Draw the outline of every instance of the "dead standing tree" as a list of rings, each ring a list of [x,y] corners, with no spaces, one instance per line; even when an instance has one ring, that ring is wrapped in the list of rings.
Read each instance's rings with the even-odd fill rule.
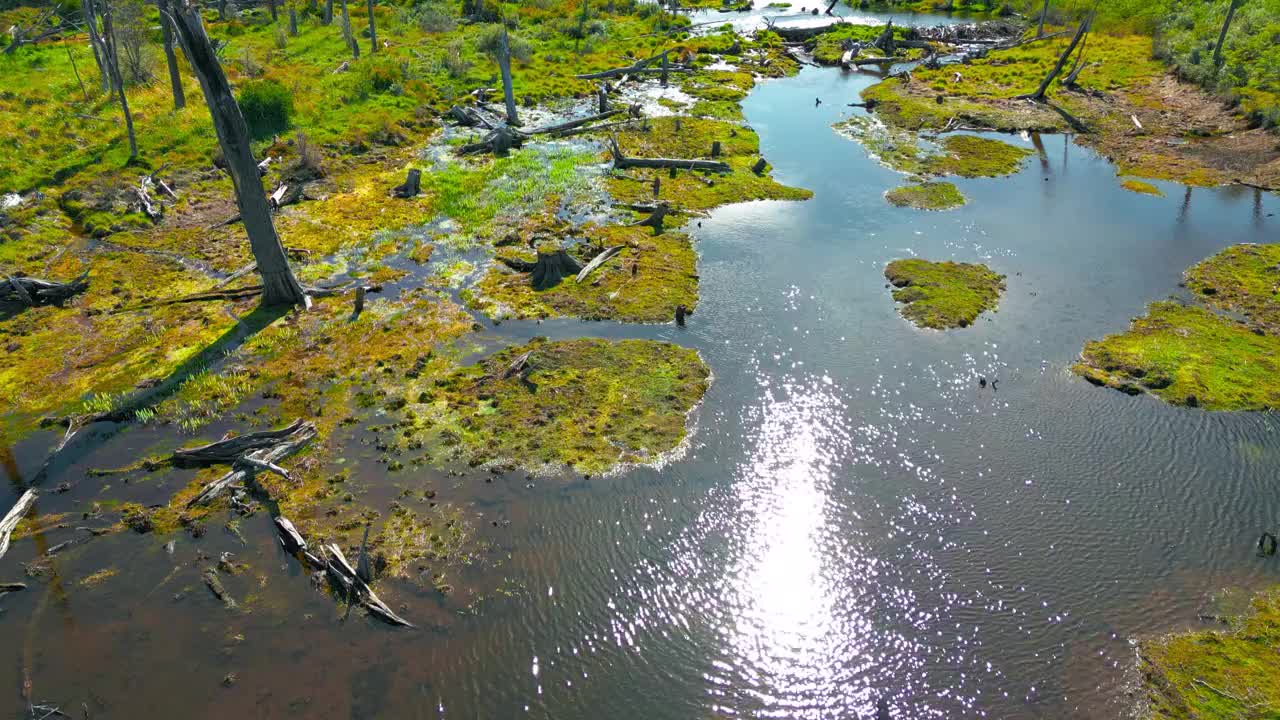
[[[498,40],[495,58],[498,63],[502,80],[506,110],[507,123],[512,126],[518,126],[519,124],[512,84],[510,43],[507,28],[503,24]]]
[[[378,47],[376,24],[374,10],[374,0],[367,0],[367,6],[369,27],[371,43],[371,53],[377,53]]]
[[[124,88],[123,78],[120,72],[116,40],[112,20],[110,0],[98,0],[102,5],[100,41],[102,48],[104,62],[111,88],[117,95],[125,122],[130,151],[129,159],[130,163],[138,157],[136,137],[131,114]],[[87,24],[96,23],[96,4],[94,0],[87,0],[86,4],[89,12],[85,19]]]
[[[353,59],[359,59],[359,45],[354,35],[350,21],[350,18],[346,0],[341,0],[340,4],[341,18],[340,22],[342,35],[345,41],[349,46],[352,52]]]
[[[1221,66],[1221,55],[1225,40],[1240,0],[1231,0],[1214,52],[1213,59],[1213,64],[1215,69]]]
[[[185,107],[185,94],[183,89],[180,71],[178,66],[171,25],[163,20],[166,15],[171,14],[169,8],[173,0],[157,0],[157,4],[161,17],[162,42],[172,90],[175,110]]]
[[[258,165],[251,152],[248,128],[203,26],[198,9],[190,5],[174,8],[170,17],[180,43],[201,85],[233,184],[240,213],[263,284],[262,301],[264,305],[296,304],[306,306],[309,301],[302,287],[293,274],[283,247],[274,227],[269,204],[258,171]]]
[[[1036,91],[1026,95],[1019,96],[1019,99],[1029,99],[1036,102],[1044,102],[1046,92],[1051,83],[1062,71],[1068,60],[1088,30],[1090,21],[1086,20],[1081,22],[1072,40],[1060,56],[1052,69],[1045,77]]]

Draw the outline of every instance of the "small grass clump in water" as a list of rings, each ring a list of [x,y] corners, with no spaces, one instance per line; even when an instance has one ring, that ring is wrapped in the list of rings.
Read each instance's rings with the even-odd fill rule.
[[[1190,720],[1194,718],[1268,718],[1280,716],[1280,673],[1276,669],[1275,659],[1280,653],[1280,591],[1280,587],[1263,591],[1253,598],[1249,611],[1228,621],[1228,629],[1174,634],[1141,643],[1139,651],[1152,720]]]
[[[1273,331],[1280,330],[1280,244],[1241,244],[1229,247],[1192,267],[1186,273],[1186,286],[1213,306],[1244,314],[1252,321],[1262,325]]]
[[[1134,320],[1128,331],[1087,343],[1072,370],[1095,384],[1108,386],[1132,395],[1147,391],[1173,404],[1203,407],[1212,410],[1259,410],[1280,408],[1280,337],[1255,333],[1246,325],[1220,316],[1208,310],[1167,301],[1151,303],[1146,315]]]
[[[536,340],[526,345],[508,348],[477,364],[460,369],[427,390],[409,408],[447,444],[453,444],[473,463],[508,462],[532,469],[567,466],[578,472],[598,473],[621,463],[651,462],[680,445],[686,434],[686,414],[700,402],[709,384],[709,371],[696,351],[663,342],[640,340],[604,341],[593,338],[553,342]],[[513,361],[529,352],[528,369],[505,376]]]
[[[933,262],[921,259],[904,259],[890,262],[885,270],[885,277],[894,285],[893,298],[902,304],[901,313],[921,328],[944,329],[968,326],[984,311],[994,308],[1005,287],[1003,276],[980,264],[946,262]]]
[[[469,304],[494,318],[512,317],[526,319],[560,316],[651,323],[670,322],[679,304],[691,312],[698,302],[697,259],[690,237],[683,232],[669,231],[655,236],[645,227],[610,226],[585,228],[585,240],[571,251],[584,266],[595,256],[595,249],[622,246],[622,250],[580,283],[571,277],[550,288],[539,291],[532,287],[529,274],[514,271],[499,263],[493,264],[474,290],[463,291]],[[515,253],[528,261],[535,259],[532,252]]]
[[[885,198],[895,206],[929,210],[944,210],[960,207],[967,201],[954,184],[947,182],[924,182],[918,184],[899,187],[887,192]]]
[[[1133,179],[1122,181],[1121,186],[1125,190],[1136,193],[1151,195],[1159,197],[1163,197],[1164,194],[1159,188],[1152,184],[1144,181]]]
[[[1023,161],[1032,151],[997,140],[969,135],[951,135],[941,141],[943,152],[928,156],[924,169],[927,174],[952,175],[970,178],[983,177],[997,177],[1014,173],[1019,170]]]

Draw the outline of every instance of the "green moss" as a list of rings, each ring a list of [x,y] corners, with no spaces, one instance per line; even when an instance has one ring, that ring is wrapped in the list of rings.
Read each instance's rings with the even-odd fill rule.
[[[885,276],[895,288],[893,298],[904,304],[901,313],[920,327],[943,329],[969,326],[982,312],[994,308],[1005,287],[1002,276],[979,264],[928,261],[920,259],[904,259],[890,262],[885,269]]]
[[[1161,197],[1164,195],[1155,185],[1140,180],[1130,179],[1122,182],[1121,187],[1126,190],[1131,192],[1156,196]]]
[[[534,469],[567,466],[578,472],[597,473],[621,463],[652,463],[681,444],[686,432],[686,414],[701,400],[709,381],[709,372],[696,351],[661,342],[637,340],[612,341],[585,339],[559,342],[535,341],[527,345],[505,349],[480,364],[461,369],[423,394],[418,403],[409,405],[419,419],[419,427],[431,436],[430,442],[451,446],[472,462],[509,462]],[[530,372],[504,377],[505,371],[518,356],[529,352]]]
[[[1152,720],[1173,720],[1245,718],[1268,718],[1280,716],[1280,673],[1276,673],[1275,658],[1280,652],[1280,587],[1258,593],[1246,614],[1229,619],[1227,629],[1181,633],[1143,641],[1140,646],[1139,657]]]
[[[581,283],[571,278],[543,291],[534,291],[527,273],[519,273],[495,262],[469,296],[472,305],[494,318],[514,317],[523,319],[562,316],[650,323],[671,321],[679,304],[692,312],[698,301],[697,258],[688,235],[674,230],[655,236],[646,228],[616,226],[604,228],[592,227],[585,228],[585,241],[575,249],[584,265],[601,248],[620,246],[625,248]],[[523,258],[532,261],[532,253]]]
[[[895,206],[929,210],[946,210],[964,205],[966,200],[954,184],[945,182],[926,182],[893,189],[886,193],[886,199]]]
[[[1249,320],[1265,327],[1273,334],[1280,329],[1280,244],[1240,244],[1228,248],[1188,269],[1186,276],[1186,286],[1210,304],[1220,308],[1244,314]]]
[[[971,178],[978,177],[996,177],[1017,172],[1025,158],[1030,155],[1031,151],[998,140],[968,135],[951,135],[941,141],[942,152],[929,157],[924,165],[927,174],[952,175]]]
[[[1202,309],[1167,301],[1150,304],[1146,315],[1135,319],[1127,331],[1086,344],[1073,370],[1095,384],[1105,385],[1132,394],[1147,391],[1173,404],[1191,405],[1213,410],[1256,410],[1280,408],[1280,336],[1256,334],[1246,325]]]

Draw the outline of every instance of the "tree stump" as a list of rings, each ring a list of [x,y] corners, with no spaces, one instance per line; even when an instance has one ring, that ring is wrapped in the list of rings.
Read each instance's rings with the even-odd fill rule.
[[[556,286],[566,277],[575,277],[583,269],[581,264],[564,249],[539,249],[536,261],[531,272],[531,283],[535,290],[545,290]]]
[[[711,148],[711,157],[715,158],[720,156],[722,151],[721,141],[713,141]]]
[[[396,186],[393,190],[393,196],[404,199],[409,199],[418,195],[420,191],[420,183],[421,171],[417,169],[410,169],[407,174],[406,180],[403,184]]]

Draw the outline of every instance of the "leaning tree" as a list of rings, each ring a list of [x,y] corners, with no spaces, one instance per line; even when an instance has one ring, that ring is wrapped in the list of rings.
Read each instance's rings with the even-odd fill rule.
[[[287,257],[274,227],[269,205],[251,149],[249,130],[202,23],[198,7],[189,4],[179,5],[173,3],[169,15],[176,35],[200,83],[233,184],[240,213],[263,284],[262,303],[266,305],[294,304],[307,305],[308,298],[289,266]]]

